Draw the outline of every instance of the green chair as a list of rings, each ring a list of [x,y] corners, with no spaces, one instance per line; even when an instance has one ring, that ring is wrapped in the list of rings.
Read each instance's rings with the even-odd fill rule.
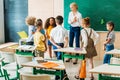
[[[17,79],[17,76],[14,77],[10,75],[12,75],[14,73],[16,74],[16,70],[17,70],[15,61],[15,57],[14,54],[16,53],[5,52],[1,52],[1,57],[5,59],[3,60],[2,61],[2,69],[4,74],[5,80],[12,80]],[[9,72],[13,72],[13,73],[10,74]]]
[[[26,63],[32,61],[33,57],[34,56],[28,55],[24,55],[16,54],[16,58],[17,68],[17,76],[20,80],[20,73],[19,75],[18,70],[22,68],[21,64],[24,63]],[[32,68],[28,67],[25,67],[22,69],[27,70],[28,70],[28,72],[32,71]]]

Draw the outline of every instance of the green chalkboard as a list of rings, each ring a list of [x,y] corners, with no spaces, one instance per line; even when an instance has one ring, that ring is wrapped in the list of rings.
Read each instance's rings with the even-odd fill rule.
[[[70,10],[69,6],[71,2],[75,2],[77,3],[79,7],[79,11],[82,15],[82,17],[90,17],[91,21],[91,27],[97,31],[106,31],[106,29],[105,25],[107,21],[113,21],[115,24],[115,31],[120,31],[120,0],[64,0],[64,27],[67,29],[69,29],[68,19],[68,15],[70,11]]]

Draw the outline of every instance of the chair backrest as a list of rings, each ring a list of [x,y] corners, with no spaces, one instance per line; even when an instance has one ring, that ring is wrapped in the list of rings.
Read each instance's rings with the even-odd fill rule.
[[[120,64],[120,59],[115,57],[112,57],[110,61],[111,64]]]
[[[33,57],[33,56],[24,55],[20,55],[16,54],[16,61],[20,68],[21,66],[21,64],[24,63],[32,61]]]
[[[15,55],[14,57],[15,53],[2,52],[0,52],[1,53],[1,57],[5,59],[3,60],[5,64],[6,63],[10,63],[15,62]]]
[[[34,75],[22,74],[21,76],[22,80],[51,80],[49,75]]]

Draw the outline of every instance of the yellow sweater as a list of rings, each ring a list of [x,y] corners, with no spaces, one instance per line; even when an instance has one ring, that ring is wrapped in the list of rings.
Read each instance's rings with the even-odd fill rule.
[[[49,26],[47,30],[46,31],[47,38],[50,39],[50,33],[53,28],[53,26]]]
[[[41,51],[45,51],[46,47],[45,46],[45,36],[40,32],[35,32],[34,37],[34,43],[36,47],[36,49]]]

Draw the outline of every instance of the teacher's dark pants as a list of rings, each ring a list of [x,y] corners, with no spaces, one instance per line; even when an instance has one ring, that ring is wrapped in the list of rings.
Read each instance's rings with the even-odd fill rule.
[[[70,29],[69,38],[69,46],[72,47],[73,47],[74,37],[75,39],[75,44],[76,48],[79,48],[80,46],[80,27],[72,27],[71,25]]]

